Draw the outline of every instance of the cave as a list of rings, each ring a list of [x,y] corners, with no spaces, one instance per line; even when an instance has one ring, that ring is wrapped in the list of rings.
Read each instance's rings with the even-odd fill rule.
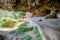
[[[50,14],[51,12],[51,10],[46,9],[46,14]]]
[[[42,39],[46,40],[44,39],[49,40],[60,40],[60,1],[58,0],[0,0],[0,34],[1,32],[0,36],[0,40],[21,40],[19,39],[24,40],[22,39],[26,40],[24,39],[29,40],[30,39],[35,40],[42,40]],[[27,36],[27,38],[24,37]],[[58,14],[58,18],[57,16]],[[26,23],[27,21],[27,25]],[[35,27],[37,28],[34,28]],[[1,33],[2,32],[4,33]],[[35,38],[36,36],[36,39]]]

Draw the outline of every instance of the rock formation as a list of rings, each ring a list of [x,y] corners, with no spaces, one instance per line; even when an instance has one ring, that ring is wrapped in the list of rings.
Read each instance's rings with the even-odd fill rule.
[[[12,11],[21,11],[26,12],[27,11],[32,12],[34,16],[45,16],[50,13],[51,13],[52,10],[55,12],[57,9],[59,13],[60,9],[60,1],[58,0],[2,0],[4,1],[0,0],[0,9],[2,9]],[[47,12],[47,10],[48,10],[48,11]]]

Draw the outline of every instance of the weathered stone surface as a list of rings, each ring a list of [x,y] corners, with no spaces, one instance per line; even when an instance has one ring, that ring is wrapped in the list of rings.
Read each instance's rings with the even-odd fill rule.
[[[0,0],[0,8],[3,9],[13,11],[11,10],[18,11],[23,11],[24,12],[29,11],[33,13],[33,16],[46,16],[47,14],[46,15],[46,10],[50,10],[51,12],[51,10],[55,11],[56,10],[60,11],[60,1],[58,0],[2,0],[4,1]]]
[[[35,2],[36,5],[34,6],[38,5],[43,7],[44,5],[45,8],[50,9],[50,7],[52,11],[52,8],[57,7],[60,7],[59,4],[60,6],[59,1],[60,0],[32,0],[34,1],[30,0],[2,0],[4,1],[0,0],[0,4],[2,4],[0,6],[3,5],[7,7],[8,9],[10,5],[10,9],[11,7],[15,7],[19,6],[19,9],[22,5],[24,7],[28,6],[32,7]],[[47,7],[45,7],[45,6],[46,6]]]

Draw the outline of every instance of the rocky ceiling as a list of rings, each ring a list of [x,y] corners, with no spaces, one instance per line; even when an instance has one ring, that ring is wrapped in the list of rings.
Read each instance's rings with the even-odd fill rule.
[[[31,12],[33,17],[38,16],[46,16],[46,18],[56,18],[56,14],[59,12],[60,14],[60,0],[0,0],[0,9],[11,11],[20,11],[27,12],[27,11]]]
[[[33,9],[34,11],[37,10],[47,10],[45,9],[52,10],[60,10],[60,0],[0,0],[0,9],[2,9],[12,11],[12,10],[17,11],[25,11],[23,12],[27,11],[31,11],[31,13]]]

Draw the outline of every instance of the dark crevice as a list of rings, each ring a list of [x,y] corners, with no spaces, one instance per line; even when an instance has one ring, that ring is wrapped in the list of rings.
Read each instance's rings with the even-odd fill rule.
[[[50,14],[51,12],[51,10],[46,9],[46,14]]]

